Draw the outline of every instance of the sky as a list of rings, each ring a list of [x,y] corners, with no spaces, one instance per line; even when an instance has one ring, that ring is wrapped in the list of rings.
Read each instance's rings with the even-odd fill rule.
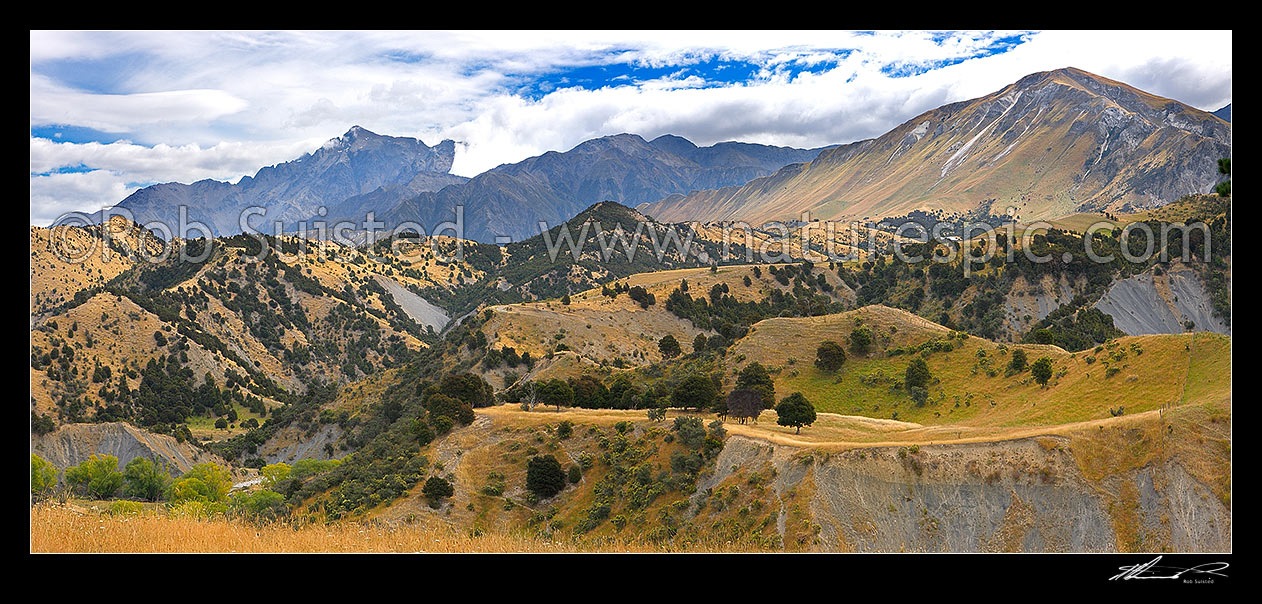
[[[214,179],[234,182],[266,166],[302,157],[356,124],[380,134],[416,137],[431,145],[448,138],[458,142],[453,173],[468,176],[552,150],[565,151],[585,140],[629,131],[649,139],[670,132],[702,146],[728,140],[800,147],[847,143],[877,136],[935,106],[987,95],[1031,73],[1074,66],[1211,112],[1231,102],[1232,32],[1060,31],[821,31],[604,31],[284,32],[32,31],[30,35],[30,160],[31,224],[46,225],[66,211],[97,211],[150,184]]]

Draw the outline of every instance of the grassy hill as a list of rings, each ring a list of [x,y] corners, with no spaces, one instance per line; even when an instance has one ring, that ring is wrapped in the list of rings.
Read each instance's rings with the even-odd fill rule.
[[[1086,351],[1071,353],[1054,346],[1026,344],[1003,345],[955,332],[904,311],[874,306],[826,317],[776,318],[756,323],[748,336],[735,345],[730,354],[747,362],[758,360],[772,371],[780,397],[799,390],[821,411],[893,419],[928,425],[966,424],[973,427],[1008,427],[1065,424],[1109,417],[1109,409],[1124,408],[1124,413],[1137,413],[1186,402],[1222,402],[1230,400],[1230,337],[1209,333],[1123,337]],[[875,343],[866,354],[850,350],[845,364],[836,372],[825,372],[813,366],[816,348],[827,339],[845,345],[852,330],[866,326],[875,336]],[[925,405],[916,405],[902,385],[907,366],[916,358],[924,359],[933,377]],[[1026,352],[1029,364],[1044,356],[1051,361],[1053,374],[1047,385],[1037,385],[1028,369],[1009,375],[1007,368],[1016,349]]]

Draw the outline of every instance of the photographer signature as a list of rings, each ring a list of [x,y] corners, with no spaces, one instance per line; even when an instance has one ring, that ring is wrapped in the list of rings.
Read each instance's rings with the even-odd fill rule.
[[[1110,580],[1153,579],[1181,579],[1185,574],[1208,575],[1223,577],[1228,576],[1220,572],[1230,565],[1225,562],[1215,562],[1207,563],[1188,568],[1182,568],[1167,566],[1157,566],[1163,556],[1159,556],[1149,562],[1130,566],[1124,566],[1118,567],[1122,572],[1110,578]]]

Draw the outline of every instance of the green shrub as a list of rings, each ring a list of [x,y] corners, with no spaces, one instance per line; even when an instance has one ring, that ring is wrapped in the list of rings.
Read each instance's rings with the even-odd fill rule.
[[[123,472],[124,488],[125,495],[151,501],[156,501],[162,498],[172,482],[171,478],[166,469],[165,465],[160,465],[144,457],[136,457],[126,464]]]
[[[448,480],[435,476],[429,478],[425,483],[422,489],[422,493],[428,500],[431,507],[436,509],[441,506],[441,499],[454,496],[454,487]]]
[[[79,465],[67,468],[65,473],[66,483],[81,493],[100,499],[110,498],[123,485],[123,475],[118,470],[118,460],[115,456],[92,454],[89,458]]]
[[[57,485],[57,468],[36,454],[31,453],[31,495],[37,501],[48,495]]]

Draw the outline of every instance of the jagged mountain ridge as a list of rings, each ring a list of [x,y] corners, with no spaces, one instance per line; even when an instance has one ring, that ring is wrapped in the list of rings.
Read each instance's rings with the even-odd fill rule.
[[[915,117],[882,136],[827,150],[808,165],[786,167],[773,175],[738,186],[674,196],[640,206],[640,210],[662,221],[707,220],[743,220],[753,223],[798,218],[805,210],[818,219],[855,219],[900,216],[914,210],[962,212],[981,210],[997,213],[1014,206],[1020,219],[1050,218],[1078,211],[1139,210],[1159,206],[1188,194],[1208,191],[1217,182],[1216,159],[1231,155],[1231,125],[1208,113],[1072,67],[1029,75],[999,91],[980,98],[946,105]]]
[[[681,137],[666,134],[649,142],[635,134],[620,134],[585,141],[567,152],[550,152],[513,164],[502,165],[471,179],[468,183],[418,195],[384,215],[383,221],[390,225],[413,220],[429,227],[455,218],[455,207],[464,206],[465,238],[493,243],[496,236],[507,236],[516,242],[539,233],[539,220],[555,226],[593,204],[609,200],[630,206],[659,199],[670,194],[740,184],[795,163],[810,161],[824,149],[801,149],[732,142],[700,147]]]
[[[455,152],[455,142],[447,139],[432,147],[417,139],[379,135],[355,125],[343,135],[328,141],[320,148],[296,160],[266,167],[234,184],[206,179],[191,184],[165,183],[146,187],[132,194],[114,207],[130,211],[134,220],[141,223],[160,221],[174,228],[178,225],[178,207],[187,205],[189,219],[203,222],[219,235],[242,233],[239,222],[241,212],[252,206],[266,207],[266,214],[248,218],[254,228],[271,233],[274,220],[286,225],[317,216],[320,206],[330,208],[349,198],[359,199],[356,205],[391,205],[399,198],[465,181],[463,177],[449,174]]]

